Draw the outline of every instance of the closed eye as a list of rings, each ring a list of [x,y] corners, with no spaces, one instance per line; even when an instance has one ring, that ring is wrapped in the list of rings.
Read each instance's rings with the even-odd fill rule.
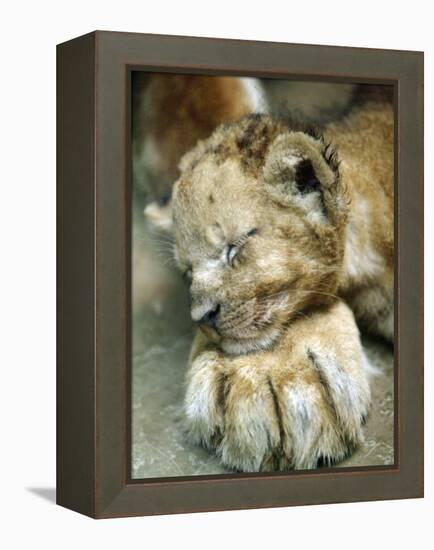
[[[238,252],[239,248],[235,245],[230,245],[227,247],[226,256],[226,260],[229,265],[233,265],[233,261]]]
[[[227,264],[233,267],[234,265],[234,261],[238,253],[244,245],[245,245],[249,238],[257,233],[257,229],[253,228],[240,238],[234,243],[227,246],[226,251],[226,260]]]

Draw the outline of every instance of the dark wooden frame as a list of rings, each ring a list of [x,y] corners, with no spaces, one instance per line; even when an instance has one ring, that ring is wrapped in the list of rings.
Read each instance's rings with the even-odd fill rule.
[[[423,54],[419,52],[379,50],[107,32],[98,31],[59,45],[57,58],[58,168],[58,243],[57,504],[97,518],[293,505],[423,497]],[[132,480],[130,476],[130,376],[129,368],[130,310],[130,79],[132,69],[185,73],[246,75],[281,78],[393,84],[395,91],[396,132],[395,177],[396,266],[395,421],[396,462],[393,466],[268,474],[235,474],[164,479]]]

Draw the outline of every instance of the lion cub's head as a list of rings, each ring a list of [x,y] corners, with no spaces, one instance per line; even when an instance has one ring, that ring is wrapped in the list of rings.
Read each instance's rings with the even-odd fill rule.
[[[348,206],[344,190],[340,181],[336,155],[320,136],[263,115],[253,115],[237,123],[219,127],[208,140],[201,142],[181,160],[181,177],[174,186],[172,209],[176,261],[190,287],[192,317],[212,340],[218,342],[225,352],[237,354],[269,347],[278,337],[286,323],[312,305],[328,303],[336,292],[342,260],[344,232]]]

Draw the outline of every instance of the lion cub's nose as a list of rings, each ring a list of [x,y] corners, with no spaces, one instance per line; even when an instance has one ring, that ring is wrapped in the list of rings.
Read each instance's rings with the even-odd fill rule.
[[[217,305],[210,309],[199,319],[198,323],[204,325],[208,326],[214,329],[220,312],[220,304],[217,304]]]

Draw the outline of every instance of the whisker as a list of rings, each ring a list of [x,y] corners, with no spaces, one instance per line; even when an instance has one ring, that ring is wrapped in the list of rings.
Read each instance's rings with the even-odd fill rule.
[[[159,248],[155,248],[153,252],[157,253],[157,255],[164,255],[165,257],[170,256],[170,257],[174,257],[170,250],[169,249]]]
[[[152,230],[148,231],[148,234],[151,239],[159,238],[157,239],[163,240],[170,241],[174,242],[175,240],[174,235],[173,235],[169,233],[163,233],[157,230],[155,230],[151,228],[151,229]]]
[[[340,299],[340,297],[332,293],[325,292],[312,290],[303,290],[299,289],[301,290],[296,290],[296,292],[299,292],[311,294],[315,294],[327,296],[332,297],[338,299]]]
[[[162,263],[163,267],[169,266],[177,268],[178,267],[176,263],[174,258],[173,257],[169,257]]]
[[[155,247],[164,247],[169,249],[174,250],[174,243],[172,243],[161,241],[151,241],[151,245]]]

